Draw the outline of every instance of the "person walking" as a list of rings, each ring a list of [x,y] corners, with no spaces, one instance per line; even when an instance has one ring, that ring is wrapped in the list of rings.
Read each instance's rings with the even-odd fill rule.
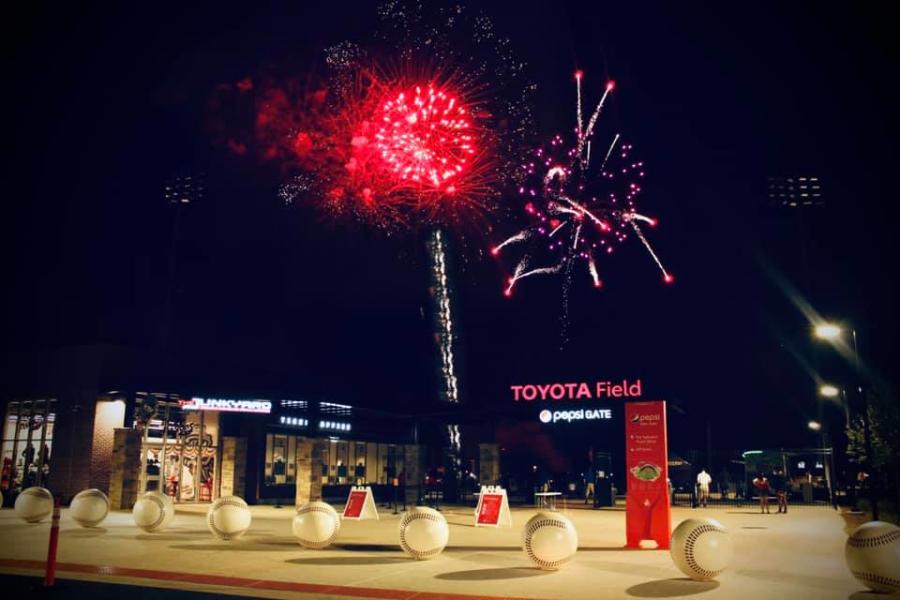
[[[753,480],[753,485],[756,489],[759,497],[761,513],[770,514],[769,505],[769,494],[771,490],[771,485],[768,478],[761,472]]]
[[[712,480],[711,476],[703,468],[697,476],[697,483],[699,499],[699,505],[705,508],[708,502],[710,489],[710,485]]]

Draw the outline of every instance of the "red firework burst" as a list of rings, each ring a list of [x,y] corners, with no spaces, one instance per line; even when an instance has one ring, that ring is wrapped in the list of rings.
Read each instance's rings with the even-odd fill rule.
[[[402,91],[382,104],[379,116],[375,121],[381,124],[375,136],[375,146],[386,169],[402,182],[406,182],[415,187],[426,186],[452,193],[456,190],[453,181],[465,175],[469,161],[477,154],[470,120],[466,108],[456,98],[433,86],[415,86],[414,90]]]
[[[485,114],[463,86],[454,85],[454,80],[436,75],[400,75],[393,77],[378,77],[371,70],[357,70],[354,81],[312,92],[299,86],[296,90],[277,89],[266,93],[257,113],[257,135],[264,158],[281,161],[289,171],[308,173],[314,181],[311,197],[331,214],[349,214],[380,225],[407,225],[421,220],[455,224],[481,212],[485,200],[492,195],[491,180],[496,176],[490,150],[494,142],[484,122]]]

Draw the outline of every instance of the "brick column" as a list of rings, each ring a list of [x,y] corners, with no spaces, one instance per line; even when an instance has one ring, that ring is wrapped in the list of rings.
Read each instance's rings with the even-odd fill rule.
[[[221,451],[222,455],[221,470],[220,496],[236,495],[241,497],[245,494],[247,462],[247,438],[226,436],[221,439]]]
[[[298,438],[297,441],[295,474],[296,478],[295,506],[299,507],[311,500],[312,470],[312,441],[305,438]]]
[[[310,480],[309,500],[321,500],[322,496],[322,479],[323,465],[327,465],[327,453],[330,441],[317,439],[311,441],[310,466]]]
[[[419,445],[404,445],[405,496],[405,501],[408,506],[416,506],[422,496],[425,471],[425,458]]]
[[[136,501],[139,491],[141,464],[141,446],[142,436],[140,431],[127,428],[119,428],[114,431],[112,460],[110,476],[109,493],[111,508],[115,510],[122,509],[130,509]]]
[[[500,477],[499,444],[490,443],[479,443],[479,484],[483,486],[490,485],[498,485]]]

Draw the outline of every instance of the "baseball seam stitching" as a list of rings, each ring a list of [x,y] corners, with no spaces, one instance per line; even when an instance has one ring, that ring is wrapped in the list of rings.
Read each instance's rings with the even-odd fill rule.
[[[232,535],[218,528],[214,522],[214,515],[215,511],[224,506],[233,506],[241,508],[247,508],[247,504],[243,500],[226,497],[217,500],[210,508],[207,514],[207,518],[208,526],[211,530],[219,539],[226,540],[233,539]]]
[[[311,542],[302,538],[297,537],[303,541],[302,545],[311,549],[321,549],[330,545],[336,538],[339,532],[340,524],[336,511],[330,507],[326,508],[320,505],[311,506],[307,505],[297,510],[297,515],[312,513],[321,513],[326,514],[333,518],[334,522],[334,528],[332,534],[328,539],[321,542]]]
[[[699,575],[710,578],[714,577],[721,573],[722,569],[716,571],[705,569],[699,565],[696,559],[694,549],[696,543],[702,534],[710,532],[719,532],[724,533],[724,530],[710,524],[703,524],[691,530],[685,541],[685,558],[689,567]]]
[[[524,550],[531,560],[540,566],[551,568],[557,568],[566,562],[571,557],[553,561],[547,561],[537,557],[532,548],[532,535],[539,529],[545,526],[550,526],[562,529],[568,529],[568,524],[563,521],[554,519],[542,519],[529,524],[526,528],[524,544]]]
[[[406,528],[412,521],[423,519],[439,523],[446,521],[439,518],[435,515],[425,512],[410,512],[405,514],[401,520],[400,527],[400,545],[403,550],[415,558],[430,558],[438,554],[443,550],[443,545],[438,547],[423,551],[419,551],[412,548],[407,543],[405,534]]]

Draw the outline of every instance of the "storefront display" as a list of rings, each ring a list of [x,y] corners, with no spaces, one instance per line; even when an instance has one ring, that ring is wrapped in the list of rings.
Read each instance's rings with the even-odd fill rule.
[[[0,476],[0,489],[5,490],[21,489],[33,486],[46,485],[50,475],[50,461],[53,442],[53,431],[56,418],[55,411],[55,399],[39,399],[35,400],[13,401],[8,404],[3,429],[2,452],[2,476]]]

